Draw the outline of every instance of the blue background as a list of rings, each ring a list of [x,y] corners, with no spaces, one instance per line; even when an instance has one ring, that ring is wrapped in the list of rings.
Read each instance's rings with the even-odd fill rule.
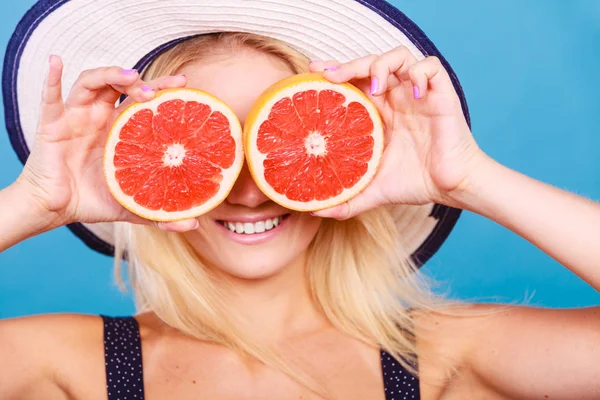
[[[483,149],[502,163],[536,178],[596,200],[600,199],[600,74],[600,0],[505,0],[501,1],[461,0],[399,1],[394,3],[421,26],[453,66],[464,87],[472,114],[474,134]],[[458,298],[479,301],[518,302],[529,298],[531,304],[553,307],[600,305],[600,294],[527,242],[492,222],[470,213],[464,213],[454,232],[438,254],[427,265],[424,270],[439,281],[438,290]],[[64,227],[20,244],[0,255],[0,318],[50,312],[72,312],[118,314],[131,314],[134,310],[130,296],[119,292],[112,277],[112,259],[90,251]],[[16,2],[3,2],[0,15],[0,43],[2,53],[17,22],[34,1],[20,0]],[[19,174],[21,166],[9,145],[6,133],[0,134],[0,188],[9,185]]]

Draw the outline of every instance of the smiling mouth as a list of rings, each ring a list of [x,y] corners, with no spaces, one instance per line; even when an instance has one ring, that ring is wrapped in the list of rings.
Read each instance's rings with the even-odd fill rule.
[[[243,234],[248,235],[258,234],[273,230],[277,228],[282,222],[288,218],[292,214],[285,214],[285,215],[273,218],[266,219],[261,221],[251,222],[242,222],[226,221],[220,220],[216,222],[222,225],[228,229],[232,232],[239,234]]]

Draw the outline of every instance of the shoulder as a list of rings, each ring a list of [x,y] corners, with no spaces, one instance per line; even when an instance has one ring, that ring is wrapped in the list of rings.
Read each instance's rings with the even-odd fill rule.
[[[415,330],[419,347],[425,351],[433,351],[452,358],[456,367],[462,365],[466,358],[475,351],[480,352],[496,343],[501,343],[515,334],[520,338],[525,333],[540,333],[553,325],[557,327],[568,320],[584,319],[597,309],[562,310],[510,305],[480,304],[462,304],[434,310],[419,310],[414,312]]]
[[[424,338],[435,338],[437,342],[461,342],[468,343],[481,338],[482,334],[488,339],[496,336],[504,337],[512,332],[517,333],[521,336],[525,334],[534,334],[542,332],[560,334],[580,332],[585,332],[591,329],[596,332],[600,326],[600,307],[565,309],[541,308],[537,307],[510,305],[476,304],[449,307],[445,309],[432,311],[419,311],[415,313],[415,319],[417,334]]]
[[[493,305],[481,304],[458,306],[436,311],[420,311],[415,314],[416,332],[420,364],[425,374],[442,381],[440,386],[474,386],[494,387],[499,390],[516,384],[523,377],[530,381],[536,379],[535,371],[544,370],[544,366],[560,363],[568,374],[591,370],[585,364],[600,355],[600,307],[572,309],[552,309],[523,306]],[[594,374],[596,378],[600,372],[596,367]]]
[[[98,316],[74,314],[54,314],[50,315],[40,315],[0,320],[0,343],[10,342],[14,344],[13,350],[23,352],[30,352],[37,348],[45,348],[51,353],[66,346],[73,347],[85,346],[91,341],[95,341],[102,336],[103,330],[102,319]]]
[[[103,356],[103,325],[101,317],[75,314],[57,314],[25,317],[0,320],[0,354],[4,354],[0,362],[0,398],[19,398],[32,395],[31,390],[45,390],[39,393],[61,392],[66,393],[71,391],[74,379],[83,378],[87,374],[97,377],[104,367]]]
[[[419,364],[419,372],[422,390],[429,393],[433,399],[441,396],[443,392],[460,398],[464,396],[463,389],[470,388],[469,396],[475,395],[479,398],[497,398],[492,394],[479,387],[481,383],[472,367],[472,359],[473,353],[480,351],[485,344],[487,333],[493,331],[499,317],[506,314],[513,307],[475,304],[465,304],[463,305],[454,305],[439,309],[431,310],[417,310],[413,313]]]

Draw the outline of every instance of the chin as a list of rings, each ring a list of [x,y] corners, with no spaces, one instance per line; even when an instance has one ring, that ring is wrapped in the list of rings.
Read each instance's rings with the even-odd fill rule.
[[[249,281],[256,281],[268,279],[278,275],[285,271],[287,267],[294,263],[292,262],[287,262],[273,258],[267,258],[267,257],[258,259],[249,257],[242,256],[240,259],[233,263],[226,262],[214,265],[214,267],[231,278]]]
[[[318,231],[322,219],[307,214],[285,210],[275,212],[260,213],[246,212],[210,213],[200,219],[200,226],[198,230],[186,234],[188,240],[203,259],[213,268],[231,277],[244,280],[264,280],[280,274],[294,266],[304,266],[308,248]]]

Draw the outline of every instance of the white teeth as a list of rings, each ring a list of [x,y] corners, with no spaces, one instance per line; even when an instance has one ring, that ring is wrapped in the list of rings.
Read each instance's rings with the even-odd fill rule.
[[[259,221],[254,223],[228,222],[222,222],[223,225],[231,231],[240,234],[252,235],[252,234],[265,232],[275,228],[281,223],[283,217],[275,217],[277,218],[268,219],[263,221]]]
[[[252,223],[245,223],[244,226],[244,233],[247,234],[254,234],[255,230],[254,228],[254,224]]]
[[[261,221],[260,221],[254,224],[256,225],[254,227],[255,233],[261,233],[265,232],[265,222]]]
[[[270,230],[273,229],[274,226],[273,221],[272,219],[269,219],[265,221],[265,228],[266,230]]]
[[[235,224],[236,229],[236,233],[240,234],[243,233],[244,233],[244,228],[243,224],[238,222],[238,223]]]

